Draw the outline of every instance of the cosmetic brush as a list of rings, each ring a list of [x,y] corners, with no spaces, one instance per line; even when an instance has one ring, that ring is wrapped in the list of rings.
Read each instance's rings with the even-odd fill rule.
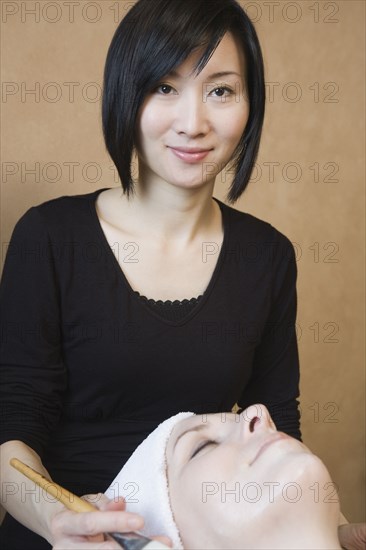
[[[44,490],[50,495],[62,503],[68,509],[75,512],[88,512],[98,510],[92,504],[80,498],[61,486],[48,479],[25,464],[17,458],[11,458],[10,465],[20,472]],[[165,545],[157,541],[148,538],[135,532],[119,533],[114,532],[112,533],[105,533],[114,540],[125,550],[172,550]]]

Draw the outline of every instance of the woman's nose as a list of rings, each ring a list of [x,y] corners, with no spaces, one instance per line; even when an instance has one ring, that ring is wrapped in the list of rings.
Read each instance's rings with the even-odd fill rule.
[[[204,135],[208,133],[210,125],[208,117],[208,111],[206,103],[203,100],[203,96],[196,92],[191,94],[182,95],[176,106],[174,128],[177,134],[185,134],[191,138]]]
[[[241,428],[245,436],[247,437],[256,432],[261,431],[277,431],[274,423],[270,415],[268,409],[264,405],[260,404],[255,404],[247,408],[240,414]]]

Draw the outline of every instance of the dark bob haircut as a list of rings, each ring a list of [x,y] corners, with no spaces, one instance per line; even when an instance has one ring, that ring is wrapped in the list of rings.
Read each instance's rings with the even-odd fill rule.
[[[103,130],[106,147],[116,167],[127,197],[135,190],[131,173],[131,162],[135,144],[136,121],[140,108],[146,97],[164,76],[184,62],[194,50],[200,48],[204,51],[195,68],[196,74],[200,73],[207,63],[226,32],[231,32],[242,46],[246,63],[246,87],[250,106],[248,122],[230,164],[235,175],[227,197],[228,202],[234,203],[244,191],[249,181],[259,149],[265,109],[265,89],[263,59],[257,35],[252,22],[236,0],[138,0],[126,15],[117,28],[109,48],[105,64],[102,109]]]

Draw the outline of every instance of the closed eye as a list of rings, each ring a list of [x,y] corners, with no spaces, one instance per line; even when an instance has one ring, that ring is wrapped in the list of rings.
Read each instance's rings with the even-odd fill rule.
[[[217,444],[217,442],[215,441],[209,440],[205,442],[195,450],[191,457],[191,459],[195,457],[200,451],[209,445]]]

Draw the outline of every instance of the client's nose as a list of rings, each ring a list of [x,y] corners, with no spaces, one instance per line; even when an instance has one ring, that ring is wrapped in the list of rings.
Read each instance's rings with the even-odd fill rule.
[[[241,413],[240,414],[242,423],[244,421],[244,433],[253,433],[259,430],[266,430],[276,431],[276,428],[267,408],[261,404],[256,404],[250,406]]]

